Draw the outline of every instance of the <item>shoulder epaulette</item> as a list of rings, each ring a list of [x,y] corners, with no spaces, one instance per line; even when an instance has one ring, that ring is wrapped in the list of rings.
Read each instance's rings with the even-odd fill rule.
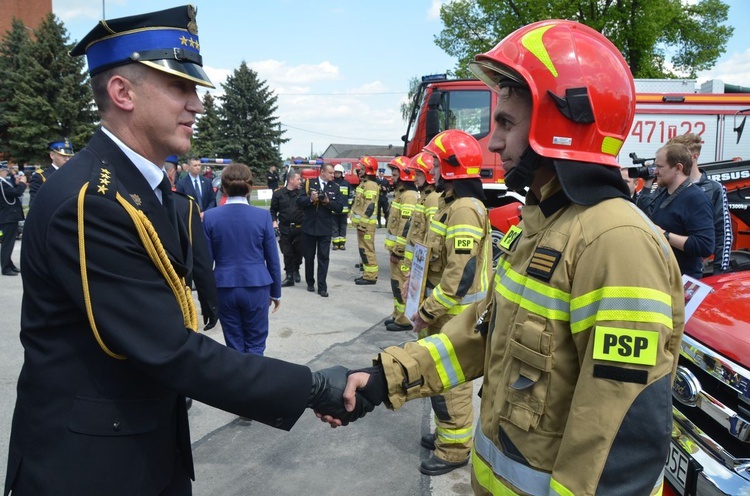
[[[92,174],[86,194],[91,194],[105,197],[111,200],[115,201],[117,191],[114,170],[107,162],[102,161],[92,169]]]

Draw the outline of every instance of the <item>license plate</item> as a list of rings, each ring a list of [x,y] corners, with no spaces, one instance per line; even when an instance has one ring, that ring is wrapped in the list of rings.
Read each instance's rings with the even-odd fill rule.
[[[680,447],[673,441],[670,445],[670,451],[666,466],[666,476],[669,481],[675,488],[678,494],[685,496],[694,495],[696,486],[697,475],[701,470],[701,466],[697,463]]]

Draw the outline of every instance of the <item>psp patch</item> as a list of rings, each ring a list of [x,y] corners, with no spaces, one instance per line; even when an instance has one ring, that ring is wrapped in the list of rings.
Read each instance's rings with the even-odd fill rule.
[[[550,281],[553,273],[562,256],[561,252],[546,248],[537,248],[533,255],[528,267],[527,268],[527,274],[546,282]]]
[[[470,237],[455,237],[454,240],[454,250],[458,253],[466,253],[471,251],[474,243],[474,239]]]
[[[659,331],[649,331],[597,326],[594,332],[593,358],[597,360],[652,366],[656,364],[659,342]]]

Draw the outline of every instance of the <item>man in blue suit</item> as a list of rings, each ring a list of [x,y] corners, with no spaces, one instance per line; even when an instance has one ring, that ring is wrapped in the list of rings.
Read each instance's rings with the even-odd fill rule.
[[[330,164],[322,164],[318,178],[307,181],[305,188],[306,194],[298,198],[298,206],[303,210],[304,214],[302,225],[302,248],[305,266],[305,271],[307,290],[311,292],[315,291],[314,261],[317,253],[318,268],[317,273],[318,294],[323,297],[328,297],[326,279],[328,270],[331,239],[334,219],[332,215],[342,213],[343,202],[348,201],[341,196],[338,185],[334,181],[334,166]]]
[[[201,166],[200,159],[196,157],[190,157],[187,162],[188,168],[188,174],[184,177],[178,180],[176,187],[177,192],[189,195],[197,201],[202,213],[210,209],[216,207],[216,197],[210,180],[202,175],[200,173]]]

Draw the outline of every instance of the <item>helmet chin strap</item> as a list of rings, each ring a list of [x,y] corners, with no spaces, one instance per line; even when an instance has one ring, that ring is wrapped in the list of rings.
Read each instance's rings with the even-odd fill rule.
[[[511,190],[518,193],[525,193],[525,188],[529,187],[534,178],[534,171],[540,167],[542,162],[542,157],[535,152],[530,145],[529,145],[522,155],[519,164],[505,174],[505,185]]]
[[[436,187],[436,192],[441,193],[444,191],[445,187],[445,180],[441,177],[443,176],[439,176],[437,180],[435,185]]]

